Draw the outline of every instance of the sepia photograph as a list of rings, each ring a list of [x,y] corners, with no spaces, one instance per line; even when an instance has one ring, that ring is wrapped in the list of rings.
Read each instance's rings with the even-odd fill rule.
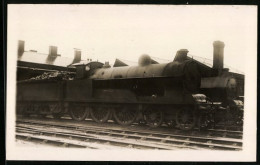
[[[7,22],[7,67],[6,138],[6,160],[68,160],[79,161],[84,160],[109,161],[256,161],[256,118],[257,50],[257,6],[251,5],[128,5],[78,4],[9,4]]]

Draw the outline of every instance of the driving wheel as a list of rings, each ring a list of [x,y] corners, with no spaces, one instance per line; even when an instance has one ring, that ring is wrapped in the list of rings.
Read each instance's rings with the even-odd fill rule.
[[[93,120],[98,123],[103,123],[107,121],[107,120],[111,118],[111,110],[107,108],[101,107],[94,107],[90,112],[90,114]]]
[[[177,111],[176,116],[176,122],[178,127],[182,130],[189,130],[193,129],[196,123],[196,121],[195,110],[186,108],[185,109],[181,109]]]
[[[162,112],[158,110],[146,110],[144,113],[144,118],[146,122],[149,125],[147,126],[154,127],[158,127],[162,124],[163,120],[163,112]]]
[[[137,116],[137,110],[129,108],[121,108],[119,109],[120,108],[113,110],[113,115],[116,122],[121,125],[128,125],[132,124],[135,120]]]
[[[73,106],[73,107],[74,108],[70,107],[70,114],[71,118],[77,121],[81,121],[85,120],[85,118],[89,116],[90,111],[89,107],[87,107],[83,105],[77,105]]]

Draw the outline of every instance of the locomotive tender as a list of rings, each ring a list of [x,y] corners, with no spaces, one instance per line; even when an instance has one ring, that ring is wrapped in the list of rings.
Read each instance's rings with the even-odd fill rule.
[[[69,113],[72,119],[81,121],[90,116],[95,121],[101,123],[113,120],[121,125],[129,125],[135,122],[143,122],[152,127],[158,127],[164,122],[170,126],[176,126],[183,130],[190,130],[197,126],[200,127],[207,125],[210,120],[209,116],[214,108],[214,103],[207,98],[206,95],[201,93],[201,72],[197,63],[187,57],[188,50],[182,49],[177,52],[173,62],[161,64],[152,64],[151,59],[148,55],[142,55],[139,59],[138,66],[108,67],[100,62],[93,61],[86,63],[73,64],[76,68],[76,77],[72,80],[41,80],[17,82],[17,113],[25,115],[35,114],[42,115],[52,115],[56,118],[60,118],[64,114]]]

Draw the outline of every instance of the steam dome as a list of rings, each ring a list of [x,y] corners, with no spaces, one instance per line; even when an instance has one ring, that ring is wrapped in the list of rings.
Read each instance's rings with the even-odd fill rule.
[[[151,64],[152,61],[150,56],[145,54],[143,55],[141,55],[138,61],[139,66],[145,66]]]

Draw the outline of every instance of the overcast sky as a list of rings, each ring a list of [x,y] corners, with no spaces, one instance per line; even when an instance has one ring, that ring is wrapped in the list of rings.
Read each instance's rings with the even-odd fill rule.
[[[58,53],[63,56],[73,58],[73,48],[78,48],[82,50],[82,59],[91,58],[102,62],[107,61],[114,62],[115,58],[125,59],[133,61],[138,61],[138,57],[142,54],[146,54],[164,59],[173,60],[177,50],[184,48],[188,49],[190,54],[210,59],[213,59],[213,41],[218,40],[225,42],[224,56],[225,64],[244,72],[245,67],[244,65],[246,58],[256,54],[257,18],[256,20],[257,8],[254,6],[185,6],[163,5],[8,5],[8,44],[16,44],[16,50],[18,40],[25,40],[25,50],[36,50],[42,53],[48,53],[48,49],[49,45],[58,46]]]

